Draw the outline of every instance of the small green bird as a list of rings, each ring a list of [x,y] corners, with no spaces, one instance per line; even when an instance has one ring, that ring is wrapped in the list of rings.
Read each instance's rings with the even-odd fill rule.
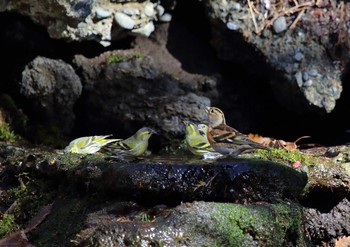
[[[147,151],[148,147],[149,139],[152,135],[153,134],[157,134],[157,132],[152,129],[148,127],[144,127],[140,129],[139,129],[135,134],[128,138],[127,139],[118,141],[110,145],[106,148],[109,151],[113,153],[124,153],[133,156],[139,156],[143,154]]]
[[[186,135],[185,140],[188,148],[190,152],[194,154],[194,155],[207,157],[212,156],[216,156],[215,154],[219,155],[211,146],[207,138],[207,136],[208,126],[204,124],[200,124],[196,125],[193,123],[188,121],[184,121],[186,127],[185,131]]]
[[[69,143],[69,145],[65,147],[64,152],[69,153],[92,154],[98,152],[101,148],[113,142],[119,141],[122,139],[105,139],[107,138],[111,136],[112,135],[102,135],[100,136],[92,136],[82,137],[75,139]]]

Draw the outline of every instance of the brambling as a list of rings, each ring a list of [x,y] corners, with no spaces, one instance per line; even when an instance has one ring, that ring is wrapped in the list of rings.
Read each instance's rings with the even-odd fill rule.
[[[209,122],[208,134],[207,133],[208,140],[212,147],[215,151],[225,155],[233,156],[237,156],[243,152],[252,150],[257,149],[263,149],[268,150],[268,148],[259,143],[252,140],[246,135],[241,133],[237,130],[226,124],[224,113],[219,108],[215,107],[207,107],[206,111],[208,115]]]
[[[65,147],[64,152],[69,153],[92,154],[98,152],[101,148],[111,143],[122,140],[120,139],[107,139],[105,138],[112,136],[110,135],[104,135],[102,136],[93,136],[81,137],[74,140],[70,142],[68,146]]]

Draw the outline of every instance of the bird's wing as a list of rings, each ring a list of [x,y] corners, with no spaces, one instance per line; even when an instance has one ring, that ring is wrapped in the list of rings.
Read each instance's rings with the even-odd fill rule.
[[[267,149],[265,146],[252,140],[246,135],[227,125],[220,125],[210,131],[213,140],[218,143],[228,143],[242,145],[249,145],[255,148]]]

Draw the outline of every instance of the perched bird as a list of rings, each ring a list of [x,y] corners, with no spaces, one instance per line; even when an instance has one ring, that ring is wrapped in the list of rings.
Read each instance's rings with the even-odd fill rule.
[[[195,155],[202,156],[205,154],[215,152],[215,150],[211,147],[209,142],[208,141],[207,136],[208,126],[204,124],[195,125],[194,123],[188,121],[184,121],[185,126],[186,124],[185,133],[186,133],[185,140],[189,151]]]
[[[74,140],[69,143],[69,145],[65,147],[64,152],[69,153],[92,154],[98,152],[101,148],[113,142],[119,141],[122,139],[107,139],[105,138],[112,136],[110,135],[104,135],[102,136],[95,136],[81,137]]]
[[[147,151],[149,138],[150,138],[152,134],[156,134],[156,132],[152,129],[148,127],[142,127],[144,128],[139,129],[135,134],[128,138],[127,139],[118,141],[106,147],[107,150],[113,153],[124,153],[133,156],[139,156],[143,154]]]
[[[257,149],[261,149],[268,150],[268,148],[259,143],[252,140],[246,135],[241,133],[235,129],[226,124],[224,113],[219,108],[215,107],[207,107],[206,111],[208,115],[208,121],[209,119],[208,128],[208,140],[214,150],[222,154],[232,156],[237,156],[243,152],[252,150]]]

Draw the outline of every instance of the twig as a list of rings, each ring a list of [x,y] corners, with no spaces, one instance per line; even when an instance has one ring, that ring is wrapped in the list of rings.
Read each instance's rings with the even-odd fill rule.
[[[304,13],[305,13],[305,9],[301,10],[303,11],[300,11],[298,15],[293,22],[290,27],[290,29],[294,29],[296,26],[298,22],[301,18]]]
[[[344,13],[345,15],[344,7],[344,3],[342,0],[340,3],[340,6],[338,7],[340,11],[340,21],[344,21]]]
[[[288,15],[293,14],[296,12],[300,11],[304,9],[306,9],[312,6],[313,6],[313,2],[311,0],[310,2],[306,2],[298,5],[299,6],[295,6],[284,11],[284,13]]]
[[[258,28],[255,17],[252,7],[252,5],[250,1],[251,0],[248,0],[248,4],[252,19],[255,29],[255,32],[258,33]]]

